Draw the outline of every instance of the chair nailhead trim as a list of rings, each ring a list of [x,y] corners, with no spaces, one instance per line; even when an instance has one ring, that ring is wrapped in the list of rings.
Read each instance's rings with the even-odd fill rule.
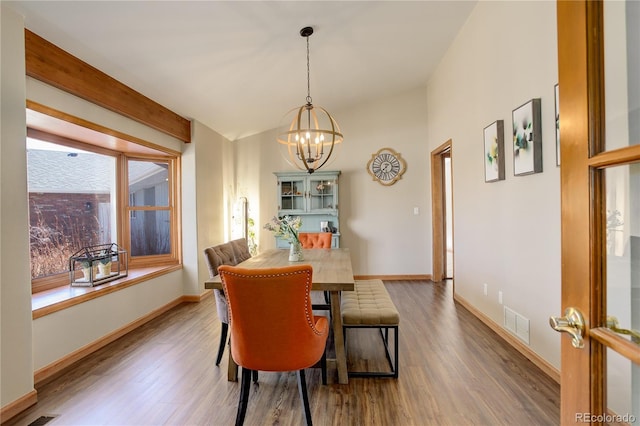
[[[305,270],[306,271],[299,271],[283,273],[267,274],[256,274],[251,276],[263,278],[296,275],[303,274],[307,275],[305,286],[305,314],[307,322],[314,333],[318,335],[322,334],[315,326],[313,319],[313,313],[309,311],[308,306],[310,305],[309,296],[312,285],[311,280],[312,276],[310,272]],[[224,275],[230,275],[238,277],[245,277],[246,275],[233,272],[226,272],[220,275],[225,294],[228,292],[226,284],[224,279]],[[231,306],[229,305],[230,320],[233,316]]]

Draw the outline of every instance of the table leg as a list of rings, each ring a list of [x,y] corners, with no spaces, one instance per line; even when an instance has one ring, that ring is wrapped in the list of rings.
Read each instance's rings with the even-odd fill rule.
[[[234,360],[233,359],[231,353],[231,349],[229,346],[228,351],[228,381],[238,382],[238,367]]]
[[[340,304],[340,291],[330,291],[331,305],[331,309],[333,329],[333,335],[335,348],[337,369],[338,371],[338,382],[341,384],[348,384],[348,373],[347,369],[345,345],[342,323]]]

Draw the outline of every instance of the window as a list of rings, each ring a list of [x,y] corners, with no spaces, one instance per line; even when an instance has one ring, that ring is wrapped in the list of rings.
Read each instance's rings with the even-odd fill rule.
[[[84,246],[116,242],[128,252],[130,268],[176,264],[180,261],[176,208],[177,167],[179,156],[146,147],[142,150],[131,149],[115,150],[110,146],[93,145],[39,130],[28,129],[27,148],[27,173],[28,179],[32,291],[36,292],[68,284],[69,257]]]
[[[129,215],[129,228],[130,252],[132,257],[166,255],[171,253],[171,212],[169,200],[169,162],[134,160],[127,160],[129,203],[128,207]]]
[[[70,256],[84,246],[113,242],[111,220],[114,215],[115,178],[116,164],[115,157],[27,138],[27,160],[29,203],[29,221],[31,260],[31,279],[45,278],[68,271],[68,262]]]

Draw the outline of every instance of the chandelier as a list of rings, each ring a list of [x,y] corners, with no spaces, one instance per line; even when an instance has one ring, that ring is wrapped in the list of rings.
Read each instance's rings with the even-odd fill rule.
[[[326,109],[313,105],[310,93],[309,37],[313,34],[313,27],[305,27],[300,30],[300,35],[306,38],[307,50],[307,91],[306,104],[290,110],[285,117],[293,117],[290,121],[286,120],[287,125],[278,134],[277,141],[284,148],[286,160],[295,167],[311,174],[326,164],[334,152],[334,148],[344,140],[336,121]]]

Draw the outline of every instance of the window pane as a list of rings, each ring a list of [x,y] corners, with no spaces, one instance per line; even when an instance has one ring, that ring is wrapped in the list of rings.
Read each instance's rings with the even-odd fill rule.
[[[147,210],[143,211],[132,211],[130,215],[131,245],[131,256],[146,256],[153,255],[170,254],[171,250],[170,233],[170,215],[168,210],[154,211]]]
[[[116,162],[114,157],[94,153],[36,140],[27,139],[27,161],[29,204],[31,264],[31,279],[44,277],[68,271],[69,257],[79,249],[86,246],[112,242],[112,229],[115,229],[113,211],[115,192],[115,170]]]
[[[635,424],[640,417],[640,367],[608,347],[606,356],[607,362],[606,370],[607,390],[607,411],[609,416],[604,424]]]
[[[606,53],[605,58],[605,74],[606,146],[607,150],[640,144],[640,51],[637,46],[640,38],[640,28],[637,24],[640,19],[640,2],[634,1],[605,1],[604,6],[604,24],[605,29],[604,40]]]
[[[137,161],[131,160],[128,163],[129,199],[129,203],[131,207],[139,207],[146,206],[150,207],[161,206],[169,206],[168,180],[168,162]]]
[[[619,323],[619,328],[640,330],[640,219],[640,163],[610,167],[605,170],[606,192],[606,223],[604,223],[606,239],[606,317],[614,317]]]

